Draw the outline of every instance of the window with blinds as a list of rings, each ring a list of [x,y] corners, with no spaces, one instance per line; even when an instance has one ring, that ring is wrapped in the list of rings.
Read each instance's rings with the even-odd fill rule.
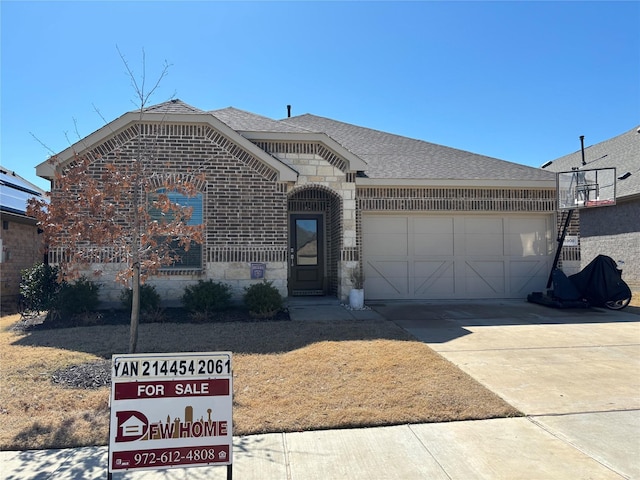
[[[158,195],[163,194],[167,196],[170,202],[184,207],[188,207],[192,208],[192,214],[186,225],[194,226],[203,224],[203,197],[200,192],[194,196],[187,196],[178,192],[161,189],[149,197],[149,202],[150,208],[149,213],[152,221],[164,222],[168,222],[172,221],[172,212],[163,212],[159,209],[152,206],[154,200]],[[202,266],[202,245],[191,241],[188,251],[175,240],[170,242],[169,247],[175,256],[176,255],[181,259],[172,265],[164,268],[169,270],[192,269],[200,269]]]

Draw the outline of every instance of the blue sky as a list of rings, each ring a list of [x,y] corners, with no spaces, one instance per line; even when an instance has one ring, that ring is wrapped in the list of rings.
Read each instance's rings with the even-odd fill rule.
[[[537,167],[547,161],[580,149],[580,134],[590,146],[640,125],[640,2],[264,2],[55,2],[1,1],[1,27],[1,164],[48,190],[48,182],[35,177],[35,166],[48,158],[49,152],[32,135],[58,153],[80,136],[86,136],[105,124],[93,108],[97,107],[108,122],[135,108],[134,92],[116,47],[123,53],[135,73],[142,73],[142,50],[146,55],[146,81],[155,80],[166,60],[171,66],[151,104],[175,97],[206,111],[231,106],[276,119],[286,117],[286,104],[292,105],[292,115],[309,113]]]

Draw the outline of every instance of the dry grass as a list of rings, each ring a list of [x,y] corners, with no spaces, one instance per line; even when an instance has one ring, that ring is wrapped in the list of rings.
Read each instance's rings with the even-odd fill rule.
[[[142,324],[140,330],[139,352],[213,351],[229,350],[234,352],[234,435],[258,433],[487,418],[520,415],[517,411],[429,348],[392,323],[384,321],[348,322],[280,322],[212,324],[208,325]],[[91,361],[127,351],[128,328],[124,326],[102,326],[17,332],[9,328],[20,317],[11,316],[0,319],[0,388],[0,449],[56,448],[107,443],[108,437],[108,388],[93,390],[65,388],[51,382],[51,374],[60,368]]]

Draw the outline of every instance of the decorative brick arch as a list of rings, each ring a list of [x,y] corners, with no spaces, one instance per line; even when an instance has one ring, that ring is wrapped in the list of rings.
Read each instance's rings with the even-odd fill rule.
[[[149,180],[149,186],[154,190],[166,187],[168,185],[179,185],[183,183],[188,183],[194,186],[197,191],[204,194],[206,187],[206,179],[201,176],[197,176],[190,173],[183,173],[175,172],[173,173],[160,173],[152,175]]]
[[[339,265],[343,240],[343,214],[342,197],[336,192],[330,188],[322,185],[311,184],[298,187],[288,193],[288,213],[323,213],[325,217],[325,224],[324,228],[326,249],[326,263],[325,268],[327,280],[327,294],[337,295],[339,286]]]

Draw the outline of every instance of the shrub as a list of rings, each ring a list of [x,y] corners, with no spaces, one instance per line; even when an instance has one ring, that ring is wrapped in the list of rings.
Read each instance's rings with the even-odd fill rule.
[[[54,302],[54,309],[65,315],[73,315],[84,314],[96,310],[99,304],[99,293],[100,285],[87,279],[86,277],[81,277],[73,283],[63,283]]]
[[[57,295],[61,288],[61,284],[57,280],[59,273],[59,269],[55,266],[46,265],[41,263],[29,268],[21,271],[20,294],[24,309],[26,313],[38,313],[50,310]]]
[[[149,312],[157,312],[161,310],[160,306],[161,298],[153,285],[143,284],[140,287],[140,311],[144,313]],[[133,295],[132,289],[125,288],[121,291],[120,298],[121,303],[126,310],[131,311],[132,307]]]
[[[186,286],[182,298],[183,305],[188,311],[192,313],[192,318],[201,321],[206,321],[211,313],[223,311],[229,308],[232,296],[228,285],[220,282],[215,282],[211,279],[206,281],[200,280],[195,284]]]
[[[277,314],[283,307],[283,299],[278,290],[271,282],[264,280],[263,282],[254,284],[245,288],[244,303],[252,317],[257,318],[271,318]]]

